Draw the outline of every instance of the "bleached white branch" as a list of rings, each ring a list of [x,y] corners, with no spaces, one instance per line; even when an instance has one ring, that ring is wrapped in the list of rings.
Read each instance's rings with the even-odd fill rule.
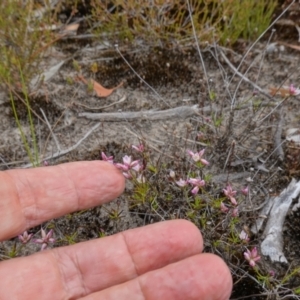
[[[298,183],[294,178],[289,185],[279,196],[275,198],[270,214],[270,216],[263,234],[265,237],[261,245],[261,251],[263,255],[269,256],[272,262],[280,262],[289,263],[283,253],[283,236],[282,238],[283,225],[285,218],[293,199],[294,199],[299,195],[300,191],[300,180]]]
[[[79,117],[84,117],[88,119],[112,122],[131,121],[139,119],[153,120],[163,120],[173,118],[185,118],[193,116],[199,114],[199,108],[197,104],[193,106],[182,106],[174,108],[159,111],[151,110],[147,111],[127,112],[102,113],[79,113]],[[203,111],[203,109],[200,110]]]

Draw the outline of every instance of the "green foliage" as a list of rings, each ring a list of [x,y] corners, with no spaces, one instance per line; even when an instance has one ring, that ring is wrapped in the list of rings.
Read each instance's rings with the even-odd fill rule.
[[[106,237],[106,234],[104,230],[102,229],[100,229],[99,235],[99,239],[100,238]]]
[[[145,182],[146,183],[140,183],[136,181],[135,184],[133,196],[132,198],[135,203],[138,204],[146,204],[144,203],[149,202],[151,203],[155,198],[153,194],[154,194],[154,190],[153,189],[151,190],[149,183]]]
[[[294,292],[296,295],[300,295],[300,287],[299,287],[295,289],[294,288]]]
[[[186,1],[168,1],[160,0],[154,1],[140,0],[136,1],[132,0],[126,1],[119,0],[107,1],[97,1],[93,0],[91,4],[93,8],[93,18],[102,26],[97,28],[98,33],[112,34],[116,35],[122,40],[126,39],[130,41],[135,38],[144,39],[148,41],[153,41],[159,44],[163,42],[174,42],[189,37],[193,36],[192,25],[190,19],[188,6]],[[257,37],[267,28],[270,23],[277,1],[255,0],[244,1],[236,0],[226,0],[222,1],[214,0],[189,0],[193,21],[198,38],[203,41],[211,42],[216,40],[223,44],[233,44],[238,38],[253,39]]]
[[[0,3],[0,54],[1,58],[0,63],[0,75],[1,81],[8,85],[20,90],[22,84],[28,87],[29,82],[34,76],[38,75],[38,68],[42,53],[55,38],[49,29],[48,31],[45,24],[51,24],[47,14],[42,18],[36,16],[38,12],[37,7],[33,6],[33,1],[27,1],[17,0],[13,1],[5,0]],[[21,81],[21,76],[23,76]]]
[[[300,267],[296,267],[298,268],[292,269],[288,274],[287,273],[284,277],[281,282],[281,284],[284,284],[293,278],[293,277],[298,276],[300,275]]]
[[[47,14],[42,18],[37,16],[38,10],[31,1],[14,0],[16,1],[3,0],[0,4],[0,81],[9,93],[13,112],[17,125],[20,131],[22,140],[30,161],[35,166],[39,164],[37,145],[34,126],[29,98],[30,92],[30,83],[33,78],[39,75],[39,65],[42,53],[49,45],[53,39],[52,33],[43,26],[50,23]],[[15,102],[20,100],[25,104],[28,116],[28,120],[30,127],[30,137],[25,135],[16,108]]]
[[[77,232],[72,233],[74,234],[69,235],[65,235],[62,240],[63,241],[67,243],[67,245],[71,245],[76,244]]]
[[[12,258],[14,258],[18,256],[18,253],[19,251],[16,243],[14,243],[10,250],[7,251],[7,257]]]

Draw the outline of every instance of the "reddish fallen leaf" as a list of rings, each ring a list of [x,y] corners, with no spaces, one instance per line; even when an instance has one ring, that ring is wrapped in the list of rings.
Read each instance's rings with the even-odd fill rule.
[[[112,94],[113,91],[123,85],[123,82],[122,82],[117,86],[111,89],[104,88],[103,86],[94,80],[92,79],[89,80],[93,83],[93,88],[98,97],[107,97]],[[88,85],[90,83],[81,75],[79,75],[78,78],[84,82],[84,83]]]
[[[276,94],[280,94],[281,96],[285,98],[285,97],[290,96],[290,91],[288,87],[284,88],[286,87],[281,88],[271,87],[270,86],[269,91],[271,96],[275,96]]]

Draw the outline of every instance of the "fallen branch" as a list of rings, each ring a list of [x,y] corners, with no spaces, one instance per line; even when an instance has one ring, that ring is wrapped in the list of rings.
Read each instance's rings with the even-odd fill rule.
[[[79,113],[78,117],[84,117],[88,119],[112,122],[131,121],[139,119],[154,120],[163,120],[173,118],[185,118],[190,117],[194,115],[199,115],[199,108],[197,104],[193,106],[182,106],[165,110],[159,111],[151,110],[147,111],[129,112],[102,113]],[[203,109],[200,110],[203,111]]]
[[[272,208],[270,212],[270,216],[263,234],[265,238],[261,245],[261,251],[263,255],[269,256],[272,262],[278,262],[289,263],[283,253],[283,239],[282,235],[283,229],[283,225],[285,218],[293,199],[294,199],[299,195],[300,191],[300,180],[298,183],[294,178],[287,188],[277,197],[274,200]]]

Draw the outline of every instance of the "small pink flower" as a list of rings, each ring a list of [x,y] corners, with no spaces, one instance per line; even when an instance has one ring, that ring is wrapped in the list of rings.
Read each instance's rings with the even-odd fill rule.
[[[300,94],[300,89],[297,88],[296,89],[292,83],[289,88],[289,93],[291,96],[295,96]]]
[[[253,267],[257,264],[255,263],[261,259],[261,258],[258,254],[257,248],[255,246],[251,251],[247,249],[245,253],[244,251],[244,256],[247,261],[248,261],[250,266]]]
[[[123,158],[123,164],[119,163],[115,164],[115,166],[121,170],[126,172],[128,171],[139,164],[139,160],[132,161],[132,160],[131,156],[125,155]]]
[[[42,229],[41,228],[41,233],[42,237],[43,238],[34,240],[34,242],[42,245],[41,247],[41,251],[45,250],[48,247],[49,243],[54,243],[56,239],[52,238],[53,233],[53,229],[52,229],[47,233]]]
[[[28,233],[26,230],[23,234],[18,236],[18,238],[22,244],[25,244],[29,242],[33,234],[28,234]]]
[[[181,187],[185,187],[187,185],[187,181],[180,178],[179,181],[176,181],[176,184]]]
[[[194,186],[194,187],[191,191],[192,194],[195,195],[199,192],[199,187],[198,186]]]
[[[239,213],[238,208],[239,207],[235,207],[232,211],[231,213],[232,217],[237,217]]]
[[[271,277],[275,277],[276,274],[274,270],[269,270],[269,274]]]
[[[226,213],[230,210],[229,209],[223,202],[221,202],[220,207],[221,212]]]
[[[233,205],[237,205],[237,202],[235,198],[233,197],[235,196],[237,192],[233,190],[232,189],[231,185],[228,185],[226,189],[223,189],[223,191],[226,197],[231,201]]]
[[[200,161],[204,166],[205,164],[205,166],[209,164],[209,162],[201,157],[204,155],[205,151],[205,149],[202,149],[202,150],[198,152],[194,152],[190,150],[187,150],[187,152],[192,158],[195,162],[196,162]]]
[[[200,187],[203,187],[205,185],[205,181],[200,178],[190,178],[186,181],[188,181],[188,183],[194,186],[191,192],[194,195],[198,193]]]
[[[239,237],[242,241],[247,242],[249,242],[249,237],[247,233],[243,230],[242,230],[239,235]]]
[[[132,148],[138,152],[142,153],[143,151],[144,153],[145,148],[143,144],[139,144],[138,146],[132,145]]]
[[[107,155],[103,152],[101,152],[101,156],[103,161],[106,161],[113,164],[115,162],[113,160],[113,156],[108,156],[110,157],[106,156]]]
[[[201,187],[205,185],[205,181],[200,178],[190,178],[188,179],[188,183],[190,183],[192,185]]]
[[[140,164],[139,160],[138,163],[131,168],[138,173],[142,171],[144,169],[142,164]]]
[[[125,178],[130,180],[131,179],[133,178],[131,174],[126,172],[124,172],[122,173]]]
[[[241,188],[241,193],[246,196],[248,195],[249,191],[249,187],[248,186],[244,187],[242,190]]]

